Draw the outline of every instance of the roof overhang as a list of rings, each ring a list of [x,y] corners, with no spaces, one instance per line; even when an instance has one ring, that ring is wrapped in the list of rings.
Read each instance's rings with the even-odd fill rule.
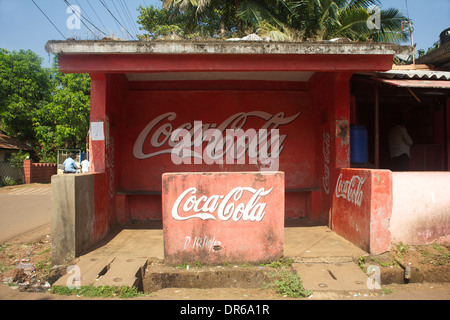
[[[430,64],[442,68],[450,68],[450,42],[446,42],[448,43],[442,43],[440,47],[421,57],[417,59],[417,63]]]
[[[416,88],[424,88],[445,89],[450,89],[450,81],[442,80],[413,80],[393,79],[371,78],[377,81],[397,87]]]
[[[395,69],[384,72],[360,72],[359,74],[367,77],[375,82],[382,83],[396,87],[415,88],[444,89],[450,89],[450,72],[445,71],[425,70],[410,69],[394,70]]]
[[[283,42],[261,41],[109,41],[74,40],[62,41],[54,41],[47,41],[45,48],[50,53],[79,54],[284,54],[320,54],[333,55],[337,54],[354,55],[380,55],[411,54],[412,47],[386,43],[349,42],[341,43],[324,41],[316,42]]]
[[[129,78],[146,78],[151,80],[196,78],[199,74],[205,79],[266,79],[278,81],[301,81],[310,77],[312,72],[321,72],[385,71],[391,69],[394,54],[408,54],[412,52],[412,47],[381,43],[340,43],[324,41],[320,42],[297,42],[293,43],[257,41],[108,41],[71,41],[49,41],[46,45],[47,52],[59,54],[59,67],[62,72],[73,73],[124,73]],[[168,76],[163,73],[179,73],[179,76]],[[145,76],[132,76],[136,73],[153,74]]]

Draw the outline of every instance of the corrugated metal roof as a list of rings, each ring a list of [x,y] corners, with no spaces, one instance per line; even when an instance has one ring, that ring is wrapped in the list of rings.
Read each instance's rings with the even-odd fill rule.
[[[450,89],[450,81],[442,80],[422,80],[400,79],[386,79],[373,77],[372,79],[398,87],[422,88],[433,88],[446,89]]]
[[[21,150],[31,150],[31,148],[25,144],[19,141],[4,134],[0,134],[0,149],[4,149]]]
[[[450,72],[441,71],[425,70],[391,70],[384,72],[379,72],[372,74],[378,77],[390,79],[406,79],[427,80],[442,80],[446,81],[450,80]]]

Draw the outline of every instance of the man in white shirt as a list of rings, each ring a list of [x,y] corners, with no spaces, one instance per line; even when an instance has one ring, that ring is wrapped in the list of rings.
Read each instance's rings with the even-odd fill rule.
[[[88,173],[89,171],[89,161],[86,159],[84,159],[81,163],[81,169],[82,173]]]
[[[389,133],[389,148],[391,157],[392,171],[407,171],[409,168],[410,150],[410,146],[413,146],[413,141],[409,135],[402,121],[398,121],[398,124],[391,129]]]

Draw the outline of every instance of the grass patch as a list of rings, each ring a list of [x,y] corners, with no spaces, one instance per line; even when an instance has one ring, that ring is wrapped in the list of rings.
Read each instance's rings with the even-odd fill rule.
[[[290,270],[282,269],[276,273],[276,279],[273,284],[277,293],[283,296],[294,298],[305,298],[311,295],[313,291],[306,290],[303,285],[299,276],[296,272]]]
[[[279,268],[290,267],[292,264],[294,260],[292,258],[288,257],[282,257],[281,259],[276,261],[272,261],[268,263],[262,264],[259,266],[275,268]]]
[[[51,252],[51,248],[47,248],[37,253],[37,255],[41,255],[46,254]]]
[[[291,257],[283,257],[278,260],[266,262],[258,265],[249,263],[239,264],[235,264],[228,261],[224,261],[222,265],[224,267],[231,267],[238,266],[244,268],[250,268],[258,266],[261,267],[279,268],[290,267],[294,261]],[[190,263],[186,262],[177,264],[175,268],[182,269],[188,269],[194,267],[201,268],[207,265],[200,261],[190,262]]]
[[[391,294],[395,293],[394,292],[394,289],[390,288],[382,288],[382,293],[386,295]]]
[[[52,267],[51,258],[50,256],[49,258],[42,260],[36,264],[35,265],[36,270],[39,270],[44,271],[44,270],[48,273],[50,273]]]
[[[71,295],[87,297],[92,298],[96,298],[100,297],[105,298],[132,298],[145,295],[145,293],[139,292],[135,286],[130,288],[125,286],[120,287],[110,286],[102,286],[96,287],[93,285],[89,285],[87,286],[81,286],[79,289],[75,288],[70,288],[66,286],[53,286],[50,291],[55,294],[66,295],[70,296]]]
[[[428,250],[421,250],[420,252],[422,259],[423,257],[422,264],[426,264],[428,263],[433,265],[440,266],[446,265],[450,263],[450,253],[446,252],[445,248],[440,246],[437,244],[433,244],[433,249],[434,249],[438,252],[432,252]]]

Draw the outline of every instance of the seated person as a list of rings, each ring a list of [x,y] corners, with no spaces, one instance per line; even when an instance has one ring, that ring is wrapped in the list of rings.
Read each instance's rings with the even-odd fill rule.
[[[76,155],[71,154],[64,162],[63,164],[64,166],[64,173],[76,173],[80,172],[77,170],[79,169],[74,160],[75,156]]]

